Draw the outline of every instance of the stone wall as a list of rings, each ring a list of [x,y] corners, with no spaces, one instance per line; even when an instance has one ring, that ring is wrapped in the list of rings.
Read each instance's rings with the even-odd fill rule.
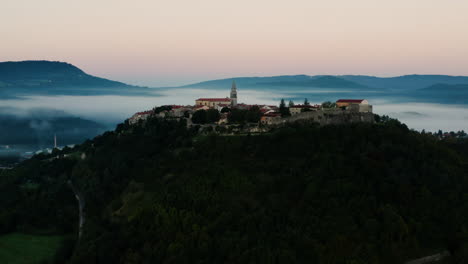
[[[360,112],[337,109],[333,110],[320,110],[300,113],[300,114],[277,120],[271,124],[278,125],[284,123],[293,122],[301,120],[304,120],[316,122],[322,125],[339,124],[343,124],[361,122],[374,123],[374,116],[372,112]]]

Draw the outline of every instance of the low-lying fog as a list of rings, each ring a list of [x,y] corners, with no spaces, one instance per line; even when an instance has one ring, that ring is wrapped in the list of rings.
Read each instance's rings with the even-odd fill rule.
[[[18,108],[17,114],[21,113],[28,109],[37,108],[60,110],[72,115],[81,117],[109,125],[114,125],[121,122],[136,112],[151,109],[155,106],[169,104],[194,104],[194,100],[200,97],[227,97],[230,90],[178,89],[155,89],[160,96],[115,96],[111,95],[97,96],[31,96],[10,100],[0,100],[0,107]],[[378,114],[384,114],[398,119],[412,128],[418,130],[435,131],[439,130],[448,131],[468,130],[468,107],[461,105],[430,104],[405,102],[397,103],[389,98],[375,100],[370,98],[370,102],[374,107],[374,112]],[[304,91],[289,91],[282,93],[267,91],[239,90],[238,94],[239,102],[250,104],[279,104],[279,100],[284,97],[287,102],[290,98],[300,98],[304,95]],[[326,91],[320,91],[320,96],[310,94],[309,101],[313,103],[321,103],[327,96]],[[330,100],[337,98],[336,91],[328,91]],[[350,93],[343,93],[343,97],[351,97]],[[300,102],[296,99],[296,103],[302,103],[303,98]]]

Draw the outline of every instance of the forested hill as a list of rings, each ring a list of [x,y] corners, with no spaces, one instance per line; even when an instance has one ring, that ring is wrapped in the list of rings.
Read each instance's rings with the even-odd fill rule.
[[[43,86],[47,87],[60,86],[77,86],[81,87],[85,86],[92,87],[129,87],[128,85],[118,82],[92,76],[87,74],[77,67],[67,63],[62,62],[42,61],[23,61],[19,62],[0,62],[0,87],[13,87],[17,86],[22,87],[39,87]]]
[[[5,233],[47,230],[76,237],[78,221],[77,205],[68,181],[79,191],[86,202],[86,221],[80,243],[69,239],[59,251],[55,259],[57,263],[191,263],[397,263],[449,250],[451,263],[468,263],[468,196],[468,160],[465,142],[452,141],[448,143],[411,130],[397,121],[384,119],[374,124],[357,124],[319,127],[313,124],[292,124],[261,135],[203,135],[187,129],[185,123],[151,118],[147,123],[135,126],[121,124],[116,129],[74,148],[49,156],[37,156],[11,171],[4,171],[0,180],[0,232]]]

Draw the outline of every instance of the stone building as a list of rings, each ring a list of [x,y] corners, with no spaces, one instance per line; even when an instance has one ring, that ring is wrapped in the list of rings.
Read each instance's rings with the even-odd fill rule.
[[[319,109],[321,107],[317,105],[311,106],[313,105],[295,105],[290,107],[289,108],[290,114],[293,115],[299,114],[303,112],[310,111],[314,111]]]
[[[279,113],[269,113],[265,114],[261,117],[260,122],[263,124],[273,124],[277,123],[281,121],[281,114]]]
[[[235,81],[233,80],[231,89],[230,93],[230,97],[222,98],[200,98],[195,101],[195,105],[198,106],[206,106],[210,108],[219,108],[218,105],[223,105],[223,107],[227,105],[231,107],[236,107],[237,105],[237,87]]]
[[[195,101],[196,106],[206,106],[210,108],[215,108],[217,105],[222,104],[231,104],[231,102],[232,102],[230,98],[226,97],[227,98],[200,98]]]
[[[141,120],[145,120],[155,112],[153,110],[149,110],[149,111],[138,112],[133,115],[133,116],[128,119],[130,125],[131,124],[135,124],[139,122]]]
[[[349,111],[356,112],[372,112],[372,105],[370,105],[368,101],[364,99],[341,99],[336,101],[336,104],[338,108],[343,108]]]

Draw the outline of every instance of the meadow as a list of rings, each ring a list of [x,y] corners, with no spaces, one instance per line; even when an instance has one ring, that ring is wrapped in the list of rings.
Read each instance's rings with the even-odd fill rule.
[[[30,264],[45,263],[54,257],[55,253],[59,247],[63,238],[59,236],[34,235],[18,233],[12,233],[0,236],[0,263],[17,264]]]

